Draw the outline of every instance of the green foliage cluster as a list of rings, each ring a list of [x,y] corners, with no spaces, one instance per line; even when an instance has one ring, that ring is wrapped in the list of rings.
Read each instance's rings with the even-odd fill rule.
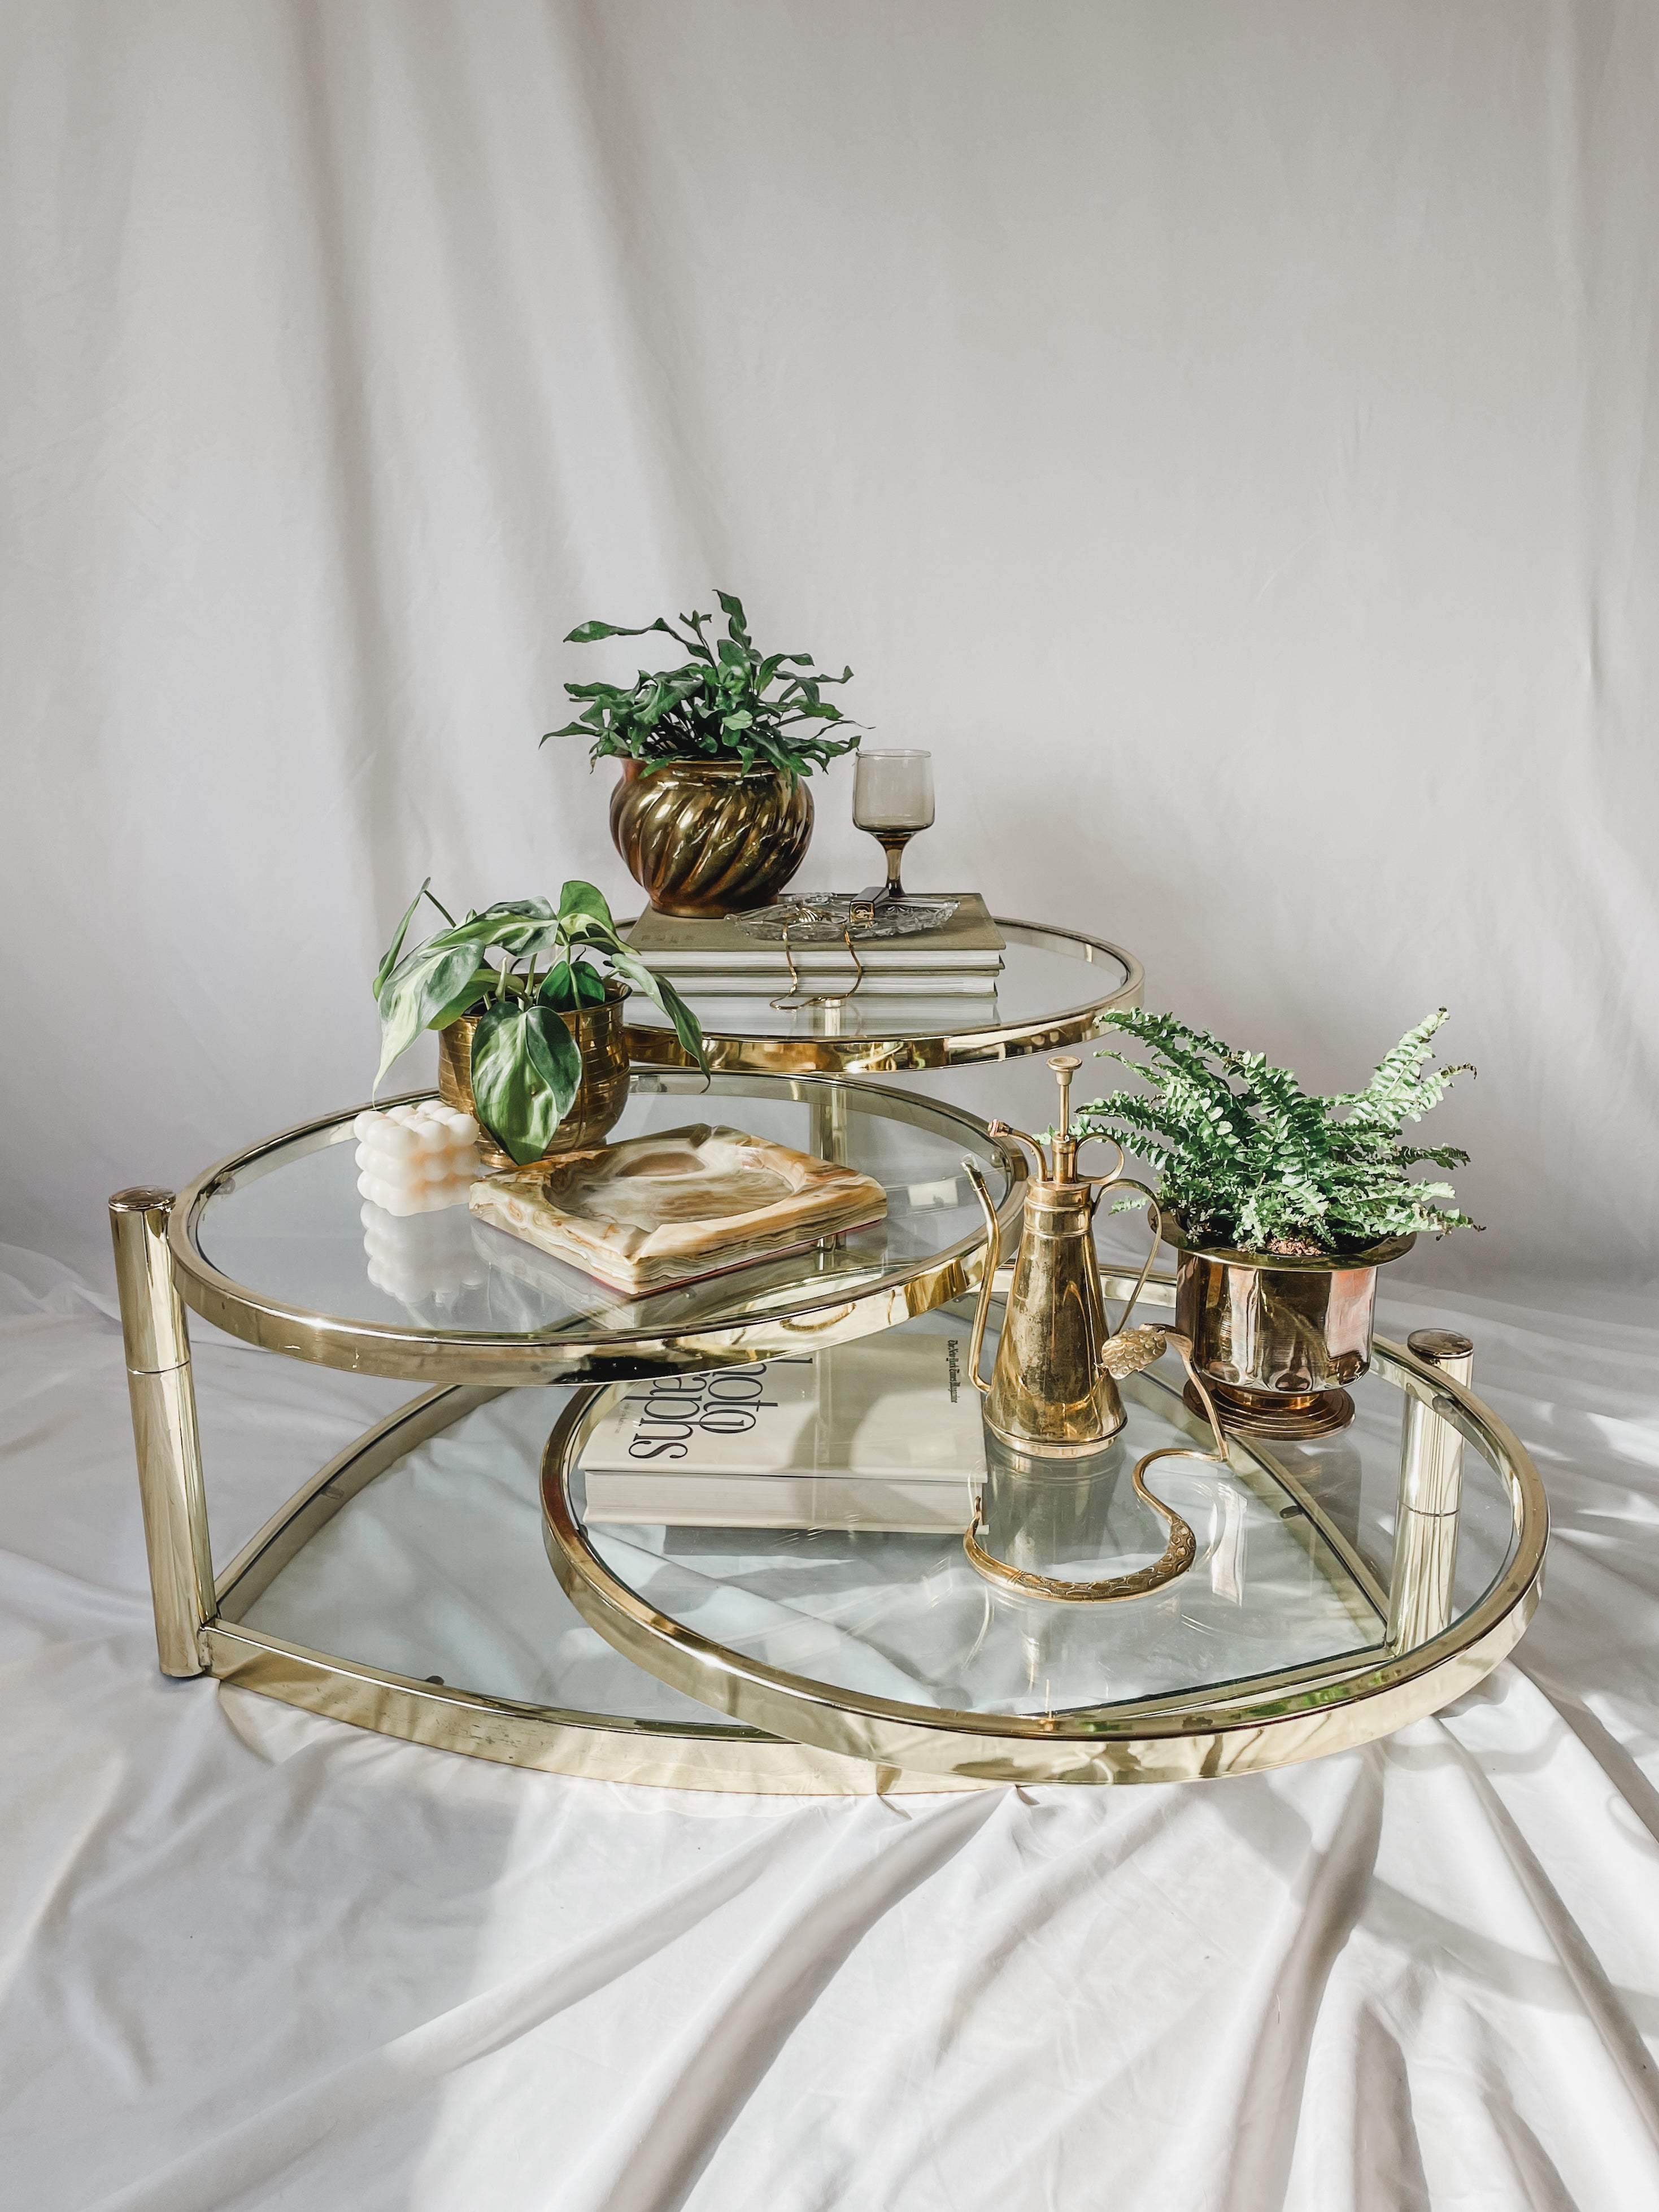
[[[579,718],[542,738],[577,734],[592,739],[591,759],[620,755],[640,761],[647,773],[671,762],[707,761],[769,765],[798,778],[857,747],[857,734],[830,734],[830,726],[847,722],[840,708],[822,696],[823,687],[851,681],[850,667],[836,678],[815,668],[812,655],[800,652],[762,655],[750,641],[742,602],[721,590],[716,595],[727,620],[727,637],[710,642],[703,632],[714,616],[696,611],[678,617],[689,635],[662,617],[639,629],[591,620],[568,633],[568,644],[663,633],[687,649],[692,658],[677,668],[639,674],[632,686],[568,683],[564,687],[571,700],[587,702]]]
[[[382,1048],[375,1091],[393,1062],[424,1029],[441,1030],[470,1014],[480,1017],[472,1042],[471,1077],[480,1119],[510,1157],[522,1164],[541,1157],[574,1101],[582,1077],[580,1049],[560,1015],[602,1002],[606,994],[600,961],[619,979],[653,1000],[672,1021],[681,1044],[707,1071],[708,1063],[699,1023],[669,983],[649,969],[621,939],[605,897],[593,885],[573,879],[563,886],[556,908],[544,898],[501,901],[458,922],[429,891],[429,878],[411,901],[377,970],[373,988],[381,1020]],[[424,897],[450,925],[405,955],[403,949],[410,923]]]
[[[1115,1012],[1107,1018],[1147,1048],[1144,1061],[1115,1051],[1099,1054],[1130,1068],[1151,1085],[1151,1095],[1122,1090],[1079,1109],[1079,1128],[1119,1140],[1158,1172],[1161,1202],[1179,1218],[1192,1243],[1252,1251],[1340,1255],[1393,1236],[1478,1225],[1455,1207],[1449,1182],[1412,1182],[1407,1170],[1420,1161],[1447,1168],[1467,1163],[1468,1154],[1454,1146],[1418,1147],[1401,1142],[1403,1124],[1418,1120],[1437,1103],[1461,1067],[1427,1068],[1432,1038],[1447,1016],[1443,1007],[1413,1029],[1382,1060],[1364,1091],[1328,1097],[1308,1096],[1293,1074],[1163,1013]]]

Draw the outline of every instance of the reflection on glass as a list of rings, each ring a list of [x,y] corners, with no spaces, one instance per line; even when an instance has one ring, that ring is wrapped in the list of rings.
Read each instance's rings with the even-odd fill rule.
[[[1352,1659],[1380,1646],[1383,1618],[1344,1558],[1265,1468],[1164,1462],[1163,1486],[1199,1540],[1194,1569],[1163,1590],[1121,1604],[1068,1606],[988,1586],[964,1559],[959,1532],[939,1537],[866,1530],[587,1527],[588,1540],[608,1569],[651,1606],[748,1659],[850,1692],[965,1711],[1036,1714],[1087,1709]],[[1082,1582],[1146,1564],[1163,1549],[1163,1523],[1135,1495],[1127,1470],[1145,1451],[1192,1439],[1177,1386],[1149,1375],[1125,1384],[1127,1428],[1101,1453],[1060,1473],[989,1446],[983,1498],[987,1547],[1020,1568]],[[571,1502],[580,1514],[585,1492],[580,1470],[571,1482]],[[951,1325],[936,1315],[910,1325],[925,1330]]]

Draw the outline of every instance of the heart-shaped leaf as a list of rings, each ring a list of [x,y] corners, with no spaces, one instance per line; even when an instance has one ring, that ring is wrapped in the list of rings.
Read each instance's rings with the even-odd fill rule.
[[[605,996],[604,980],[591,963],[580,959],[574,963],[560,961],[550,969],[537,994],[542,1004],[553,1011],[565,1012],[602,1003]]]
[[[558,919],[568,923],[578,920],[596,920],[614,934],[615,926],[611,911],[603,894],[592,884],[579,879],[571,879],[564,884],[559,901]]]
[[[406,957],[383,984],[379,999],[382,1035],[381,1054],[374,1085],[375,1091],[391,1066],[422,1032],[459,999],[464,1006],[478,965],[476,948],[472,945],[448,945],[434,940]]]
[[[494,1005],[482,1016],[473,1034],[470,1076],[481,1120],[516,1163],[523,1165],[540,1157],[546,1150],[580,1086],[581,1060],[575,1041],[557,1015],[544,1006]]]

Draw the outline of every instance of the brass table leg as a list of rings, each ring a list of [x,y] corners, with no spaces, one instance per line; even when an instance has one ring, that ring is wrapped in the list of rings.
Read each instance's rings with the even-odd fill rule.
[[[849,1136],[848,1103],[846,1093],[838,1085],[826,1085],[812,1091],[810,1115],[809,1149],[820,1158],[836,1164],[848,1164]],[[843,1030],[842,1006],[839,1001],[830,1001],[813,1007],[813,1030],[827,1035],[841,1035]]]
[[[200,1632],[215,1613],[213,1575],[185,1316],[175,1286],[167,1236],[173,1193],[143,1187],[118,1193],[109,1205],[160,1667],[168,1675],[191,1676],[208,1671]]]
[[[1404,1410],[1399,1498],[1389,1597],[1389,1641],[1396,1650],[1413,1649],[1444,1630],[1451,1620],[1459,1516],[1463,1443],[1457,1431],[1419,1400],[1407,1394]],[[1465,1386],[1471,1380],[1474,1347],[1468,1337],[1441,1330],[1420,1330],[1408,1336],[1408,1350]]]

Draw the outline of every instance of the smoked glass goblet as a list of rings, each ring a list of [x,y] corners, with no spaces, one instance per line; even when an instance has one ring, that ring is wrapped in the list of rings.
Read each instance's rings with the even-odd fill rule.
[[[853,808],[854,825],[878,839],[886,858],[887,882],[866,894],[884,902],[904,897],[901,878],[902,855],[911,837],[934,823],[935,810],[931,754],[926,750],[860,750],[857,755]]]

